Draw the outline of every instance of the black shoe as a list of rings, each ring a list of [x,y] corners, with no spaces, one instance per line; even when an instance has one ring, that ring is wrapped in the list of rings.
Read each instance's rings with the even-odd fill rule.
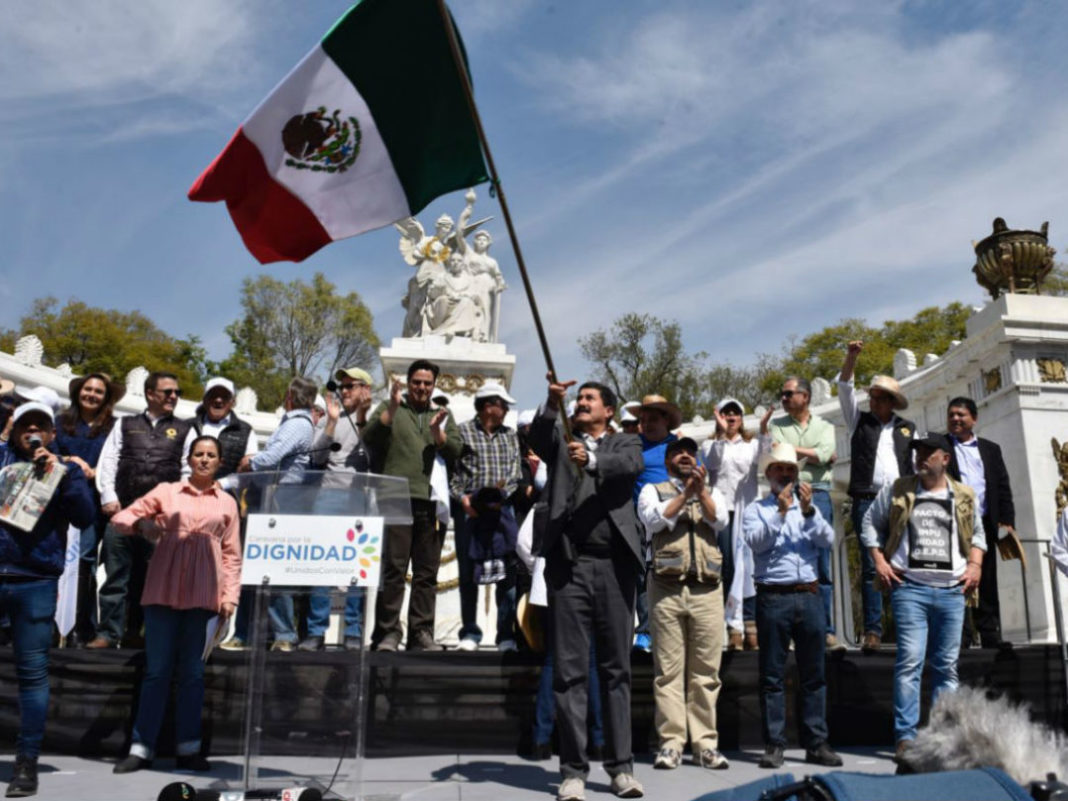
[[[544,743],[535,743],[530,752],[530,759],[540,761],[550,760],[552,757],[552,746],[550,742]]]
[[[301,651],[318,651],[323,649],[324,645],[324,640],[323,636],[317,635],[310,635],[303,640],[298,644],[297,649]]]
[[[591,745],[587,747],[586,752],[588,760],[592,762],[604,762],[604,747],[597,745]]]
[[[759,767],[775,769],[782,767],[784,760],[784,750],[782,745],[767,745],[765,751],[759,762]]]
[[[437,652],[444,651],[444,646],[434,641],[432,633],[426,630],[421,630],[415,633],[414,637],[410,635],[407,645],[407,651],[412,652],[420,651],[433,652]]]
[[[179,770],[185,770],[197,772],[207,772],[211,770],[210,762],[205,757],[200,754],[194,754],[190,755],[181,755],[176,758],[176,768]]]
[[[11,780],[6,791],[6,797],[24,797],[36,795],[38,788],[37,757],[17,756]]]
[[[813,748],[807,749],[805,759],[807,763],[816,764],[831,767],[839,767],[843,765],[841,757],[834,752],[825,741]]]
[[[142,769],[151,767],[152,761],[131,754],[121,761],[115,764],[113,768],[113,773],[118,774],[123,774],[135,772]]]

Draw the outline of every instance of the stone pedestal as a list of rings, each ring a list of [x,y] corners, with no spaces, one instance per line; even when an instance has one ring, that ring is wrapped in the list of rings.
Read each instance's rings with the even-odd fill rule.
[[[380,348],[380,356],[387,381],[406,380],[408,366],[417,359],[428,359],[441,368],[436,387],[451,396],[449,407],[458,424],[474,417],[474,393],[487,381],[498,381],[509,389],[515,366],[515,356],[507,354],[505,345],[497,343],[477,343],[465,337],[450,337],[430,335],[422,338],[394,338],[389,347]],[[458,584],[458,568],[451,523],[442,553],[442,562],[438,577],[438,594],[435,621],[435,639],[451,646],[456,643],[461,623]],[[494,644],[496,611],[491,588],[480,588],[478,606],[478,622],[483,634],[482,643],[489,645]],[[514,426],[515,409],[509,412],[508,424]],[[402,622],[407,618],[407,598],[401,616]]]

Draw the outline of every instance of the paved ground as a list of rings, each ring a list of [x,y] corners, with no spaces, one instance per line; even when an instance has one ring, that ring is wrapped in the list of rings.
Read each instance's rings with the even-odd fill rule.
[[[364,762],[362,794],[348,775],[353,763],[344,762],[333,789],[343,798],[371,801],[459,801],[509,799],[547,801],[553,799],[559,779],[556,761],[532,762],[509,756],[443,755],[438,756],[370,759]],[[110,762],[47,755],[41,758],[41,788],[38,798],[89,801],[155,801],[161,788],[173,781],[188,781],[197,788],[222,787],[225,781],[237,786],[241,775],[241,760],[236,757],[215,757],[211,774],[173,773],[173,759],[160,760],[155,769],[114,777]],[[636,765],[636,775],[645,784],[646,797],[655,801],[690,801],[712,791],[721,790],[767,776],[769,772],[756,767],[759,751],[727,752],[732,767],[725,771],[705,771],[687,763],[674,771],[654,771],[649,756]],[[311,777],[327,785],[337,765],[336,759],[283,757],[266,760],[262,772],[261,786],[282,786]],[[845,770],[886,774],[894,771],[890,750],[852,749],[842,752]],[[610,799],[607,774],[595,763],[586,792],[588,800]],[[803,763],[803,751],[789,750],[783,770],[799,776],[825,771]],[[0,756],[0,781],[6,784],[11,772],[11,756]]]

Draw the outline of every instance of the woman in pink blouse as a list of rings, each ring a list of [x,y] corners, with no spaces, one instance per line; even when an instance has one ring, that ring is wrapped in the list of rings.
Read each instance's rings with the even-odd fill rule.
[[[178,769],[207,771],[211,766],[200,752],[201,713],[204,691],[202,656],[208,622],[214,614],[225,620],[235,612],[239,595],[241,556],[238,509],[234,500],[213,479],[220,465],[219,442],[212,436],[200,436],[191,443],[188,460],[193,471],[187,480],[162,484],[112,517],[111,522],[119,532],[130,535],[139,533],[158,542],[148,568],[142,600],[145,623],[145,670],[129,756],[114,766],[114,773],[128,773],[150,766],[169,695],[172,672],[176,673],[177,693],[175,712]]]

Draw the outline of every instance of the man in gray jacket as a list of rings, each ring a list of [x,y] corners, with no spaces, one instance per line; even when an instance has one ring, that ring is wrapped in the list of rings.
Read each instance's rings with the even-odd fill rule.
[[[563,777],[557,796],[562,801],[581,801],[589,768],[586,752],[587,683],[591,637],[595,639],[598,667],[604,683],[605,769],[611,776],[611,790],[621,798],[641,797],[644,790],[633,774],[630,707],[631,689],[630,652],[633,635],[636,589],[643,558],[640,531],[633,503],[633,485],[644,464],[638,437],[628,434],[613,434],[609,425],[618,404],[613,391],[600,383],[588,382],[579,387],[574,418],[576,433],[567,441],[559,419],[567,390],[577,382],[556,382],[550,377],[548,397],[531,426],[529,440],[534,451],[548,466],[547,504],[548,522],[534,550],[546,559],[545,577],[549,595],[549,614],[555,659],[554,690],[560,739],[560,764]]]

